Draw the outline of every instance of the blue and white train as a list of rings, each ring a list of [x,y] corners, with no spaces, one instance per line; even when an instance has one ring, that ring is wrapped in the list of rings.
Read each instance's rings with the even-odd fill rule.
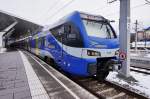
[[[49,29],[44,29],[40,32],[30,37],[17,41],[16,43],[19,44],[18,42],[31,52],[51,62],[55,62],[59,68],[71,74],[80,76],[84,76],[84,77],[96,75],[101,79],[103,79],[108,75],[110,66],[114,62],[111,60],[117,60],[118,51],[119,47],[119,43],[115,32],[108,20],[103,17],[76,11],[63,18],[53,25],[48,28]]]

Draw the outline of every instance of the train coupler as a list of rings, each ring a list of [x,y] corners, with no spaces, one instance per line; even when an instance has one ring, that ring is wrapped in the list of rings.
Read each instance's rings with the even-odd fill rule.
[[[109,70],[112,71],[119,71],[121,69],[122,65],[121,66],[121,61],[116,60],[114,59],[112,59],[108,61],[111,61],[112,64],[109,66]]]

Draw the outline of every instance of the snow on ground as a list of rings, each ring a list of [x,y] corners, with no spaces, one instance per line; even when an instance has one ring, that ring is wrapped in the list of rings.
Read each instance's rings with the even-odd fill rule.
[[[116,83],[122,86],[124,86],[133,91],[135,91],[139,93],[141,93],[148,97],[149,99],[150,97],[150,82],[149,84],[150,79],[150,75],[148,75],[144,74],[131,71],[130,75],[135,79],[137,80],[137,82],[131,81],[130,82],[120,78],[117,76],[119,74],[116,72],[110,72],[110,73],[107,78],[107,80],[111,81],[112,82]]]
[[[6,52],[6,48],[0,48],[0,53],[5,53]]]
[[[139,54],[135,53],[130,53],[130,56],[139,56]]]
[[[150,58],[150,54],[148,54],[144,57],[146,57]]]

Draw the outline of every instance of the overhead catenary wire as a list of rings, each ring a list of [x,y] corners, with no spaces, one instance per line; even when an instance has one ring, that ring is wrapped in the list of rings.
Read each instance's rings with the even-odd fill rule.
[[[146,2],[147,3],[137,5],[131,8],[132,9],[138,8],[144,6],[148,4],[150,4],[150,1],[146,0],[145,0]],[[118,11],[107,14],[106,16],[111,16],[116,14],[119,13],[119,9]],[[104,6],[103,7],[95,9],[95,10],[90,11],[90,12],[94,12],[100,9],[101,10],[106,9],[104,8],[108,8]],[[118,0],[111,0],[113,1],[108,2],[110,1],[106,1],[110,4],[113,3]]]
[[[49,8],[40,18],[44,16],[55,8],[55,6],[59,4],[60,2],[60,0],[56,0],[52,5],[52,6],[49,7]]]
[[[131,8],[132,10],[143,6],[147,5],[147,3],[142,3],[144,4],[140,4],[135,6]],[[117,14],[115,13],[119,13],[119,11],[105,15],[107,16],[111,16]]]
[[[93,10],[90,11],[88,11],[92,13],[98,11],[99,9],[102,10],[108,7],[108,4],[102,7],[98,8],[97,8]],[[107,4],[108,2],[109,4],[114,2],[118,0],[113,0],[113,2],[110,2],[107,0]]]
[[[144,0],[148,3],[146,4],[150,4],[150,1],[148,0]]]
[[[47,17],[44,22],[48,21],[50,19],[55,16],[60,12],[64,10],[62,9],[64,9],[70,5],[70,3],[71,5],[74,0],[72,0],[66,4],[59,9],[49,16],[48,15],[48,19]],[[142,6],[146,6],[144,5],[148,4],[147,1],[146,3],[138,5],[132,8],[132,9],[137,8]],[[108,14],[105,16],[111,16],[117,13],[119,13],[119,11],[116,11],[118,12]],[[95,10],[89,12],[92,12],[99,10],[98,9],[98,8]],[[103,7],[99,8],[100,9],[105,9],[106,7],[101,8]]]
[[[107,0],[108,3],[113,3],[117,1],[118,0],[110,0],[112,1]]]
[[[56,15],[64,9],[74,2],[74,0],[72,0],[66,4],[56,11],[55,13],[51,14],[52,15],[48,17],[45,21],[45,22],[48,21],[48,20]]]

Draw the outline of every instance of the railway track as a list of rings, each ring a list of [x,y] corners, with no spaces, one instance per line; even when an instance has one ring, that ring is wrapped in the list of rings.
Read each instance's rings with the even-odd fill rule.
[[[101,99],[147,99],[144,95],[136,93],[132,91],[126,89],[118,85],[111,82],[107,81],[100,82],[98,81],[94,78],[85,78],[75,77],[65,74],[65,75],[78,84],[89,91],[90,92],[96,96]],[[42,61],[44,60],[41,60],[37,57],[35,56],[37,60]]]
[[[74,81],[89,91],[95,95],[99,98],[102,99],[148,99],[145,96],[141,94],[140,96],[139,94],[124,88],[114,83],[110,82],[106,80],[103,82],[99,82],[94,78],[73,78]]]
[[[133,71],[140,73],[141,73],[145,74],[150,75],[150,69],[144,68],[133,66],[131,66],[130,70]]]

